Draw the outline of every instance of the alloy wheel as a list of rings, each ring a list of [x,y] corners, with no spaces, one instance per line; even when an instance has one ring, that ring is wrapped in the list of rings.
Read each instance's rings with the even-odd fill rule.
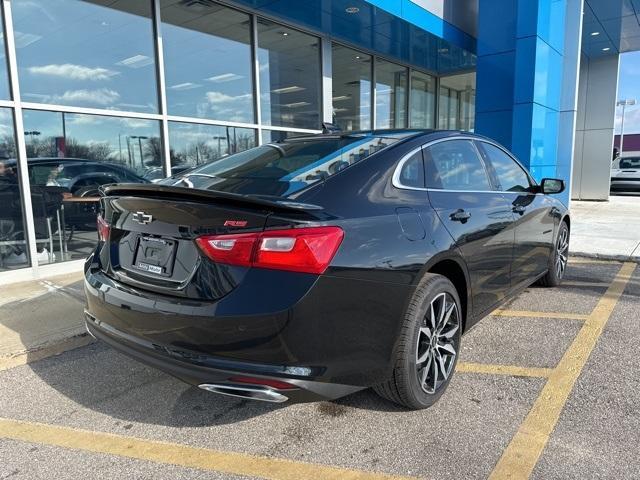
[[[452,373],[457,353],[457,333],[460,328],[460,319],[457,306],[452,296],[447,293],[440,293],[431,302],[420,328],[417,341],[416,354],[416,372],[420,386],[427,394],[434,394],[441,384],[446,382]]]
[[[569,240],[569,233],[567,228],[563,228],[560,233],[557,245],[555,264],[556,275],[558,279],[562,279],[565,272],[568,260]]]

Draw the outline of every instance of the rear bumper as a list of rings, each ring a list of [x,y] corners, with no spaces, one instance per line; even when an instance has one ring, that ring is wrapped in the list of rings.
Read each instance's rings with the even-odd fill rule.
[[[292,401],[308,401],[337,398],[386,380],[391,373],[393,353],[406,300],[412,291],[412,287],[335,277],[321,276],[309,286],[300,278],[301,291],[295,293],[288,289],[289,307],[283,310],[254,312],[261,300],[254,298],[257,287],[265,299],[279,291],[278,281],[262,282],[244,292],[239,288],[219,301],[209,303],[165,296],[130,288],[91,268],[91,258],[85,270],[85,288],[87,300],[86,320],[88,332],[119,351],[192,384],[228,382],[230,377],[240,375],[281,380],[300,388],[284,394]],[[244,302],[242,314],[232,314],[231,305],[238,310]]]
[[[86,312],[85,317],[87,331],[95,338],[104,342],[114,349],[152,367],[165,372],[185,382],[196,386],[209,385],[249,386],[235,383],[229,379],[240,374],[245,375],[249,374],[258,378],[282,378],[281,374],[270,373],[272,366],[268,365],[242,364],[242,362],[226,363],[212,357],[201,356],[200,360],[192,361],[170,357],[173,355],[181,355],[178,349],[170,354],[170,350],[162,351],[159,346],[150,345],[123,332],[118,332]],[[282,395],[290,402],[304,402],[335,399],[360,390],[364,387],[335,384],[290,378],[285,380],[297,388],[288,390],[266,389],[264,391],[274,391]],[[260,371],[263,375],[256,375],[254,371]]]
[[[618,191],[618,190],[629,191],[640,191],[640,178],[632,179],[620,179],[612,178],[611,181],[610,189]]]

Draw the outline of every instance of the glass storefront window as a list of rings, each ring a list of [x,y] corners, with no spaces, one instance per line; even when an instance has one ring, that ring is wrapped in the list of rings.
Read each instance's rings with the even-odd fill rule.
[[[251,60],[251,25],[249,15],[223,6],[211,3],[199,3],[193,6],[176,0],[161,0],[161,13],[168,111],[172,115],[213,119],[254,124],[253,94]]]
[[[24,212],[20,185],[15,142],[13,115],[10,108],[0,108],[0,271],[4,271],[29,266],[29,249],[26,241],[27,237],[25,229]],[[31,198],[33,204],[36,233],[36,239],[39,245],[43,245],[42,240],[46,242],[47,234],[47,223],[42,221],[42,217],[39,213],[45,201],[42,193],[33,191]]]
[[[252,129],[234,127],[174,122],[169,122],[169,140],[171,156],[172,173],[175,174],[187,168],[217,160],[231,154],[240,152],[256,146],[256,132]]]
[[[263,19],[258,19],[258,51],[262,124],[285,127],[316,129],[320,127],[320,95],[321,89],[320,42],[318,38]]]
[[[7,100],[11,98],[8,78],[8,74],[7,61],[4,48],[4,40],[0,44],[1,55],[0,56],[0,99]],[[0,4],[0,38],[4,39],[4,13],[3,9]]]
[[[438,125],[440,129],[454,129],[470,131],[474,131],[475,117],[475,99],[476,77],[476,73],[466,73],[464,74],[441,77],[440,81],[439,104],[439,114]]]
[[[34,217],[47,225],[47,243],[38,244],[38,259],[40,263],[86,258],[96,245],[97,238],[95,222],[98,204],[98,186],[109,183],[148,183],[146,176],[163,166],[159,122],[150,120],[44,111],[23,110],[30,183],[33,195],[41,191],[45,196],[43,209],[38,210],[34,203]]]
[[[389,62],[383,60],[377,59],[375,68],[376,90],[376,128],[384,129],[387,128],[406,128],[408,68]]]
[[[135,1],[117,0],[108,2],[68,0],[11,0],[18,68],[22,101],[142,112],[157,112],[157,96],[155,60],[150,1]]]
[[[415,128],[423,128],[430,129],[435,127],[436,89],[436,80],[433,76],[416,71],[412,71],[411,75],[410,116],[410,127]]]
[[[334,43],[332,49],[332,69],[333,73],[332,88],[333,122],[344,130],[365,130],[371,128],[371,91],[372,87],[371,76],[371,66],[372,60],[371,56]]]

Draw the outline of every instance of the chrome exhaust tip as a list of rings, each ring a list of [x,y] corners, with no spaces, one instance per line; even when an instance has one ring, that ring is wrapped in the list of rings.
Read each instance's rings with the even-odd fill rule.
[[[287,401],[288,397],[274,390],[258,386],[244,386],[217,384],[201,384],[197,387],[207,391],[224,395],[248,399],[274,403],[282,403]]]

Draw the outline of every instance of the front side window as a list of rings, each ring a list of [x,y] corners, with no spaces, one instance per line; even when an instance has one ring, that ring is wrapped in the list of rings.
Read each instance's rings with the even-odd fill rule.
[[[152,113],[157,112],[157,96],[153,25],[151,18],[151,2],[141,0],[134,2],[119,0],[107,2],[95,2],[71,0],[11,0],[20,88],[23,101],[62,105]]]
[[[467,191],[487,191],[491,189],[485,168],[472,142],[468,140],[449,140],[434,144],[424,149],[425,168],[428,188]]]
[[[493,167],[498,185],[497,189],[501,191],[520,192],[525,192],[530,191],[531,186],[528,175],[524,171],[512,158],[499,148],[491,144],[484,142],[478,142],[485,161]]]

